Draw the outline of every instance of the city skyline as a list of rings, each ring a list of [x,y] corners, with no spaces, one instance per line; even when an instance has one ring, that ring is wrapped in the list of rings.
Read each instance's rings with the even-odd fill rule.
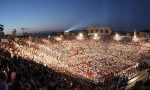
[[[112,26],[112,28],[116,30],[129,31],[133,30],[133,25],[137,26],[139,30],[145,29],[149,29],[150,27],[149,25],[150,21],[150,10],[149,12],[150,5],[149,7],[150,1],[148,0],[60,0],[37,0],[7,0],[1,0],[0,7],[1,14],[0,15],[0,24],[4,24],[5,32],[9,33],[14,29],[20,30],[17,32],[21,32],[20,28],[28,28],[33,31],[26,31],[29,32],[36,32],[44,30],[54,31],[58,31],[71,30],[78,29],[86,27],[90,25],[111,26]]]

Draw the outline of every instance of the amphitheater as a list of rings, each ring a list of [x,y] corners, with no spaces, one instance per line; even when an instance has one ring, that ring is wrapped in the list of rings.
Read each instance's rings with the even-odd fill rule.
[[[138,65],[142,58],[147,55],[149,54],[150,47],[150,43],[148,42],[131,42],[125,43],[125,41],[121,42],[117,42],[113,40],[106,40],[108,41],[100,40],[96,41],[91,39],[82,40],[75,40],[77,39],[71,40],[64,40],[57,42],[53,42],[46,39],[41,39],[41,40],[37,42],[33,41],[28,41],[24,42],[27,44],[20,44],[16,43],[16,49],[17,47],[16,53],[22,57],[31,59],[38,63],[42,63],[44,65],[54,69],[59,72],[68,73],[83,78],[85,78],[91,81],[96,82],[102,82],[107,78],[114,76],[117,76],[126,77],[129,79],[131,79],[140,73],[138,69]]]

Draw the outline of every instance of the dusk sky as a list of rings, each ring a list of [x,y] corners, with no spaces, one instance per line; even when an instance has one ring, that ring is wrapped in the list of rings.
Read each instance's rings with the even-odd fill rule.
[[[10,33],[14,28],[18,29],[18,33],[19,32],[21,27],[25,28],[34,29],[35,29],[34,32],[41,30],[57,31],[72,30],[86,27],[90,25],[111,26],[112,26],[113,30],[118,30],[131,31],[134,24],[135,25],[136,25],[139,30],[141,30],[145,28],[150,28],[150,0],[0,0],[0,24],[3,24],[5,27],[5,33]]]

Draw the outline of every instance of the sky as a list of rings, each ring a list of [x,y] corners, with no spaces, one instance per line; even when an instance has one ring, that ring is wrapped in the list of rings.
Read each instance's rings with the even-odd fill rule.
[[[17,29],[17,32],[21,32],[20,28],[27,28],[26,32],[35,32],[47,30],[52,31],[59,31],[72,30],[77,29],[84,28],[91,25],[107,26],[111,26],[113,30],[131,31],[133,30],[133,26],[136,25],[138,30],[146,29],[150,29],[150,0],[0,0],[0,24],[3,24],[5,29],[4,33],[10,33],[13,29]]]

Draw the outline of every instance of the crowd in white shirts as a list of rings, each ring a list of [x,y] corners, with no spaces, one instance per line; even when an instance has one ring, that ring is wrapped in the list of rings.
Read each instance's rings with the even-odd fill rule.
[[[16,43],[16,53],[20,56],[31,59],[38,63],[42,63],[44,65],[54,69],[61,72],[69,72],[73,74],[74,75],[89,79],[95,81],[103,81],[105,78],[113,76],[121,76],[128,77],[128,79],[132,78],[133,77],[137,74],[139,73],[137,69],[137,67],[139,63],[140,58],[143,57],[142,53],[150,49],[149,47],[144,45],[148,45],[147,43],[143,42],[138,43],[132,42],[125,43],[123,42],[118,42],[111,40],[103,41],[105,40],[100,40],[96,41],[91,39],[81,40],[64,40],[56,42],[54,42],[44,39],[42,39],[37,42],[33,41],[26,41],[26,44],[21,45]]]
[[[139,63],[144,56],[149,56],[150,52],[150,42],[143,42],[145,41],[137,42],[115,41],[109,38],[102,40],[98,40],[96,41],[92,39],[77,40],[75,39],[71,40],[67,40],[55,41],[44,39],[39,39],[38,41],[30,40],[24,40],[17,42],[12,42],[8,44],[0,44],[0,74],[2,78],[0,78],[0,88],[11,90],[17,89],[18,90],[39,90],[37,89],[46,90],[52,89],[57,90],[92,90],[90,89],[97,90],[101,90],[103,86],[108,88],[113,83],[108,80],[116,76],[117,76],[129,79],[133,78],[135,76],[140,72],[138,68]],[[85,80],[91,81],[95,83],[106,83],[100,86],[93,85],[93,83],[84,81]],[[7,87],[1,87],[5,85]]]

